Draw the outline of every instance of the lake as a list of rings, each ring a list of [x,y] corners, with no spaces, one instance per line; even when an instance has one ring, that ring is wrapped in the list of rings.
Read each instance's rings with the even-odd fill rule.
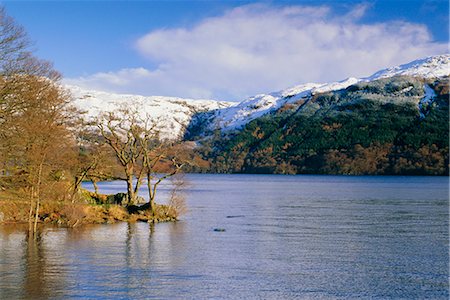
[[[448,299],[449,295],[449,202],[448,197],[449,179],[445,177],[320,176],[246,175],[212,175],[188,174],[185,195],[189,211],[179,222],[154,224],[140,223],[123,223],[89,226],[72,229],[47,227],[41,232],[37,240],[28,239],[25,231],[9,226],[0,227],[0,299],[40,299],[44,298],[115,299],[312,299],[361,298]],[[100,192],[109,193],[123,191],[124,185],[120,182],[100,183]],[[166,185],[161,188],[162,200],[166,198],[170,187]]]

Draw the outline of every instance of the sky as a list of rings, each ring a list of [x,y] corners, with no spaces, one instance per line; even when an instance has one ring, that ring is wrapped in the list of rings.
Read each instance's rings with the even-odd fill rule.
[[[432,55],[449,53],[449,4],[447,0],[440,0],[312,1],[235,1],[231,0],[165,1],[63,1],[0,1],[9,15],[25,28],[33,42],[36,56],[53,62],[56,69],[63,74],[65,83],[77,85],[89,89],[131,94],[170,96],[198,99],[212,99],[238,101],[257,94],[273,92],[308,82],[326,82],[343,80],[349,77],[366,77],[381,69]]]

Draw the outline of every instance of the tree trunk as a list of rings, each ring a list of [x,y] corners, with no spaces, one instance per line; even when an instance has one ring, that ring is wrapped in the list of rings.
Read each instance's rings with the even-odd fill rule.
[[[40,198],[40,189],[42,173],[43,165],[44,158],[39,166],[38,173],[38,177],[36,189],[36,208],[35,213],[34,228],[33,232],[36,233],[37,229],[37,224],[39,216]]]
[[[127,181],[126,179],[127,185],[128,203],[128,205],[133,205],[135,202],[135,196],[133,184],[133,178],[132,174],[128,175],[127,176]]]
[[[30,193],[30,201],[29,218],[29,232],[31,232],[32,228],[33,221],[32,223],[33,218],[34,202],[34,188],[32,185]]]
[[[39,216],[39,212],[40,200],[38,196],[36,203],[36,209],[35,214],[34,227],[33,232],[36,233],[37,229],[37,224]]]
[[[97,184],[97,180],[93,179],[94,180],[91,180],[94,187],[95,194],[98,195],[99,193],[99,189]]]
[[[79,188],[80,184],[81,185],[83,178],[82,176],[75,176],[74,184],[73,195],[74,195],[78,192]]]
[[[152,216],[155,216],[155,204],[154,200],[155,198],[155,194],[153,191],[151,181],[151,172],[148,172],[147,175],[147,184],[149,196],[149,206],[151,213]]]
[[[78,193],[80,185],[81,185],[83,178],[82,176],[75,176],[73,192],[72,193],[72,201],[70,202],[74,203],[76,198],[75,195]]]

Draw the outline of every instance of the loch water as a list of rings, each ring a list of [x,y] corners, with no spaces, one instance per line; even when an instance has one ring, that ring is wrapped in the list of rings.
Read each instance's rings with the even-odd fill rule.
[[[26,232],[14,226],[0,226],[0,299],[298,299],[353,299],[357,298],[386,299],[449,299],[449,177],[336,176],[228,175],[187,174],[185,179],[188,183],[184,190],[188,211],[179,222],[154,224],[140,223],[123,223],[84,226],[72,229],[44,227],[35,239],[29,238]],[[102,193],[113,193],[125,190],[122,182],[107,182],[99,184]],[[160,194],[164,202],[170,190],[170,185],[162,185]]]

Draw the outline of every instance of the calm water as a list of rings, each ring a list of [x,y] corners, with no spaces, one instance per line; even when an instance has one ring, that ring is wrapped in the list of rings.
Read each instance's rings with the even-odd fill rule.
[[[16,228],[0,227],[0,299],[24,298],[135,299],[283,299],[362,298],[449,299],[448,212],[448,177],[375,177],[232,175],[189,175],[190,186],[186,193],[189,212],[180,222],[152,225],[146,223],[102,225],[71,229],[46,228],[37,241],[27,239],[27,235]],[[120,182],[101,184],[101,190],[107,193],[119,191],[122,186]],[[224,228],[225,232],[215,232],[214,228]]]

